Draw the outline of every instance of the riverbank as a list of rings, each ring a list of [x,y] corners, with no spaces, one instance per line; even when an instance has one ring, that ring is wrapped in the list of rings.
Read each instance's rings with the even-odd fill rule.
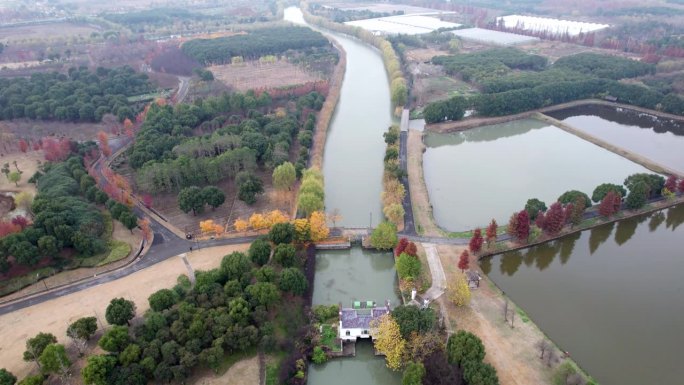
[[[432,237],[443,237],[447,233],[439,227],[434,219],[432,205],[430,204],[428,192],[423,171],[423,154],[425,150],[425,146],[422,140],[423,133],[409,128],[407,142],[407,157],[408,179],[411,202],[416,232],[421,236]]]
[[[564,103],[511,115],[496,117],[475,117],[457,121],[449,121],[440,123],[426,124],[425,129],[427,131],[438,133],[445,133],[462,131],[481,126],[488,125],[498,124],[526,118],[534,117],[535,113],[545,113],[586,105],[601,105],[622,108],[672,120],[684,121],[684,117],[671,114],[630,105],[613,102],[597,99],[585,99],[571,102]]]

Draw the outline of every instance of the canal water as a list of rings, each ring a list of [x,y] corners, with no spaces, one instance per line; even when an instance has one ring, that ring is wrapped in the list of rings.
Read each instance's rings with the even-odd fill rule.
[[[631,110],[601,105],[586,105],[554,112],[548,114],[580,130],[630,151],[648,158],[657,163],[684,174],[684,122],[662,118]]]
[[[359,227],[376,226],[382,219],[380,196],[382,189],[383,164],[385,145],[382,135],[392,123],[389,84],[380,53],[370,46],[358,40],[340,34],[325,32],[334,38],[345,49],[347,56],[346,70],[339,101],[328,132],[324,155],[323,170],[325,181],[325,207],[328,212],[338,209],[343,217],[338,223],[344,227]],[[300,8],[288,7],[284,14],[285,20],[305,25]]]
[[[326,193],[326,210],[339,209],[344,219],[337,223],[349,227],[363,227],[377,224],[381,218],[380,198],[385,144],[381,135],[391,125],[389,86],[382,61],[378,52],[361,42],[343,35],[330,33],[347,52],[347,66],[339,102],[328,132],[323,165]],[[316,258],[316,272],[314,280],[313,304],[339,304],[349,306],[352,300],[372,300],[381,303],[389,299],[394,307],[400,303],[395,289],[397,280],[392,253],[372,253],[356,247],[349,250],[318,252]],[[383,358],[374,356],[371,343],[358,343],[355,357],[332,360],[322,365],[309,365],[308,385],[400,385],[401,375],[386,368]],[[290,7],[284,10],[285,20],[305,25],[300,8]]]
[[[684,204],[674,208],[603,226],[523,251],[506,253],[484,261],[482,267],[491,279],[528,314],[545,333],[565,350],[602,385],[681,384],[684,377],[684,367],[681,363],[681,350],[684,345],[684,255],[681,241],[684,236]]]
[[[424,138],[426,150],[423,156],[424,175],[436,222],[442,227],[451,231],[461,231],[486,226],[494,217],[500,225],[506,224],[512,212],[521,211],[529,198],[537,198],[550,205],[565,191],[574,189],[585,192],[590,196],[594,188],[602,183],[614,183],[621,184],[628,175],[649,170],[629,160],[546,123],[531,119],[524,119],[506,123],[475,128],[467,131],[446,134],[428,133]]]

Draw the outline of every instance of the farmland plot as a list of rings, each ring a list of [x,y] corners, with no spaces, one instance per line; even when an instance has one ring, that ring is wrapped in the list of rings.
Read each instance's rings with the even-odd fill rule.
[[[324,79],[320,74],[310,72],[300,67],[283,60],[281,60],[271,63],[250,62],[238,64],[216,65],[207,68],[214,74],[216,79],[233,88],[242,92],[252,89],[265,89],[276,88],[307,83]]]

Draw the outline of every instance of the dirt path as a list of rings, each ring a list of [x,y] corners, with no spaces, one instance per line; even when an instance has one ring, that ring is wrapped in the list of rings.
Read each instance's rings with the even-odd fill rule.
[[[424,293],[424,298],[431,300],[437,299],[444,294],[446,287],[446,278],[436,246],[433,244],[423,244],[427,259],[432,280],[432,286]]]
[[[472,332],[481,338],[486,348],[486,361],[493,365],[497,370],[501,385],[526,385],[533,384],[537,385],[550,384],[551,380],[552,369],[544,365],[538,357],[538,351],[534,345],[544,337],[540,330],[530,321],[523,322],[516,313],[513,329],[509,323],[504,323],[503,312],[503,306],[504,300],[500,292],[479,269],[474,256],[471,260],[471,268],[478,270],[483,277],[480,288],[473,290],[470,306],[462,308],[458,308],[452,304],[443,295],[438,301],[442,309],[446,311],[447,330],[454,331],[462,329]],[[437,249],[445,270],[447,282],[453,278],[455,274],[460,273],[457,268],[457,257],[465,247],[460,246],[440,245]],[[509,300],[509,309],[513,309],[514,305]]]
[[[22,356],[25,346],[25,341],[39,332],[49,332],[55,335],[60,343],[69,343],[64,332],[70,323],[81,317],[90,316],[97,317],[101,325],[107,325],[103,315],[110,300],[116,297],[124,297],[135,302],[138,316],[142,315],[149,307],[147,299],[151,294],[163,288],[170,288],[175,284],[178,276],[186,273],[186,267],[180,258],[174,257],[149,268],[111,282],[0,316],[0,360],[1,366],[14,373],[18,378],[22,378],[34,370],[35,366],[23,361]],[[207,270],[218,266],[223,256],[237,250],[247,250],[248,244],[201,249],[188,254],[188,258],[195,270]]]
[[[408,171],[408,177],[411,194],[411,198],[416,232],[424,236],[430,236],[434,237],[443,236],[443,231],[435,224],[432,212],[432,207],[430,203],[427,189],[424,178],[422,156],[425,148],[422,142],[422,132],[414,130],[409,130],[407,143]]]
[[[232,365],[222,376],[208,376],[200,379],[194,384],[199,385],[255,385],[259,384],[259,360],[257,355],[253,356],[253,357],[241,360]]]

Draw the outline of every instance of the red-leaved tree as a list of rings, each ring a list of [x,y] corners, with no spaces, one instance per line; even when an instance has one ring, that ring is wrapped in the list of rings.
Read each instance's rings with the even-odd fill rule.
[[[486,233],[486,240],[488,244],[489,245],[490,245],[495,242],[496,242],[497,237],[498,225],[495,219],[492,219],[492,220],[487,228]]]
[[[49,161],[62,161],[66,159],[71,152],[71,144],[69,140],[64,138],[60,139],[50,138],[45,138],[42,140],[43,146],[42,144],[45,159]]]
[[[469,268],[469,255],[468,250],[464,250],[460,256],[458,264],[458,268],[462,270],[462,272]]]
[[[395,256],[399,256],[400,254],[404,252],[404,251],[408,245],[409,242],[407,238],[401,238],[398,243],[394,251],[395,255]]]
[[[469,244],[469,248],[472,253],[479,253],[482,247],[484,240],[481,233],[481,230],[482,229],[478,228],[474,231],[473,235],[470,240]]]
[[[417,257],[417,247],[414,242],[409,242],[406,247],[404,251],[404,253],[414,257]]]
[[[666,188],[671,192],[676,192],[677,188],[677,179],[674,175],[670,175],[667,179],[664,186]]]
[[[521,210],[517,215],[515,237],[521,242],[527,242],[530,232],[530,222],[529,215],[526,210]]]
[[[0,238],[2,238],[8,235],[22,231],[21,227],[12,223],[8,222],[0,221]]]
[[[23,139],[20,139],[18,143],[19,144],[19,148],[22,153],[26,153],[29,147],[28,143]]]
[[[516,235],[517,223],[518,217],[517,213],[513,213],[509,219],[508,225],[506,230],[508,235],[515,237]]]
[[[99,131],[97,135],[99,143],[99,146],[104,156],[109,157],[111,154],[111,149],[108,142],[108,135],[103,131]]]
[[[678,189],[680,193],[684,193],[684,179],[683,179],[681,180],[680,180],[678,185]]]
[[[550,235],[555,235],[559,233],[562,229],[565,223],[565,217],[562,206],[560,202],[554,202],[549,208],[546,213],[545,218],[544,232]]]
[[[142,197],[143,205],[144,203],[145,207],[149,208],[153,206],[153,198],[152,196],[148,194],[144,194]]]
[[[138,219],[138,226],[140,227],[143,237],[146,241],[150,241],[152,236],[152,230],[150,224],[150,220],[147,218],[142,218]]]
[[[22,231],[24,229],[28,226],[28,222],[29,223],[27,218],[23,216],[17,216],[13,218],[12,218],[11,222],[12,224],[20,227]]]
[[[600,215],[606,218],[610,218],[615,212],[614,204],[616,196],[620,196],[611,190],[604,197],[601,201],[599,205],[599,209],[598,210]]]

